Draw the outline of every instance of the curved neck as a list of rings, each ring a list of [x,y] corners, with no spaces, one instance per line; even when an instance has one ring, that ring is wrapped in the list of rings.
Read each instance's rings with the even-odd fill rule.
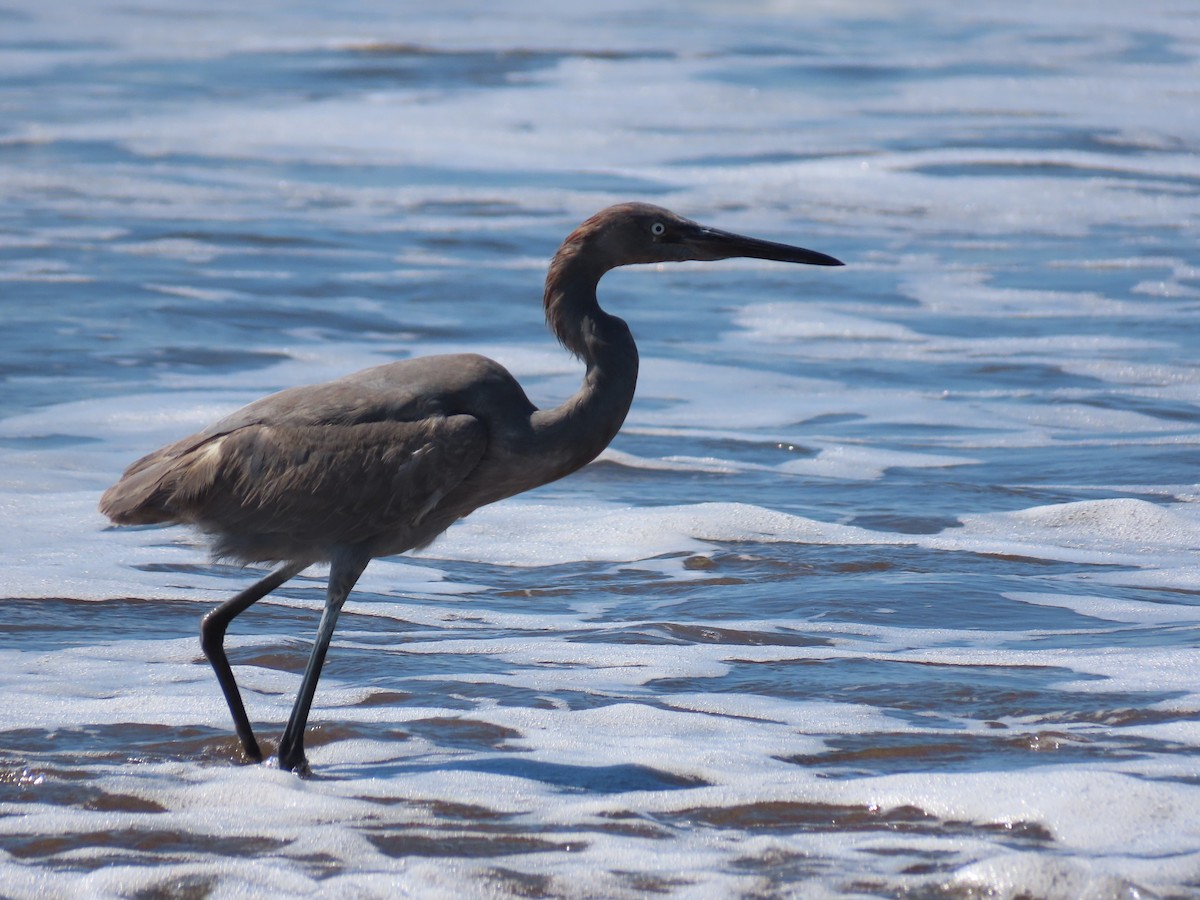
[[[546,451],[552,456],[555,478],[581,467],[598,455],[618,433],[632,402],[638,373],[638,351],[626,322],[601,310],[596,298],[596,288],[607,267],[597,264],[583,252],[582,243],[568,239],[552,261],[547,278],[544,299],[547,323],[563,346],[585,362],[586,370],[581,388],[559,407],[534,413],[533,423]]]

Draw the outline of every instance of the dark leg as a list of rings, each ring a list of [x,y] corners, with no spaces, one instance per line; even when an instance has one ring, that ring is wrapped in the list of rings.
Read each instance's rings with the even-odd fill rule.
[[[356,554],[345,553],[334,558],[331,565],[326,601],[309,661],[306,667],[296,701],[279,745],[278,755],[280,768],[289,771],[308,771],[303,746],[303,737],[317,684],[340,611],[349,593],[370,560]]]
[[[308,564],[288,563],[213,610],[201,620],[201,645],[216,674],[234,721],[235,727],[245,753],[253,761],[261,761],[263,757],[252,731],[234,676],[223,647],[223,640],[229,623],[242,612],[306,568]]]

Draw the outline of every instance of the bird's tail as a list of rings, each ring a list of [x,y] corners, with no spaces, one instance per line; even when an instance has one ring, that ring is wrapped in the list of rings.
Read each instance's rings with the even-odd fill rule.
[[[142,525],[167,523],[175,520],[174,515],[166,509],[164,504],[170,494],[170,490],[164,490],[163,482],[170,469],[170,459],[162,459],[157,453],[134,462],[119,481],[104,492],[99,503],[99,511],[117,525]]]

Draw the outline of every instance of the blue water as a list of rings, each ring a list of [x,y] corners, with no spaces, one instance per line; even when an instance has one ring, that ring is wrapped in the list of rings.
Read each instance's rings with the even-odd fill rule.
[[[1200,19],[1169,3],[947,8],[944,4],[578,4],[271,6],[15,2],[0,6],[0,514],[6,548],[0,612],[0,882],[4,896],[645,896],[1186,897],[1200,891],[1197,446],[1200,442],[1200,120],[1195,115]],[[197,637],[198,617],[260,573],[208,562],[201,540],[178,529],[110,530],[94,506],[131,460],[264,393],[407,355],[477,349],[507,364],[541,406],[562,401],[582,373],[545,331],[539,302],[546,263],[563,236],[591,212],[624,199],[649,200],[711,225],[823,250],[848,262],[840,271],[743,262],[620,269],[602,282],[601,302],[631,323],[643,358],[638,398],[610,453],[568,479],[472,516],[415,559],[374,562],[344,612],[312,715],[312,780],[245,764]],[[325,583],[315,568],[236,621],[228,645],[257,732],[273,749],[304,665]]]

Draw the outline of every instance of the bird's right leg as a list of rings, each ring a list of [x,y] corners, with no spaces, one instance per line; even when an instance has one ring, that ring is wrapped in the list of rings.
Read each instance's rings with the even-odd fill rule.
[[[279,744],[278,757],[281,769],[305,774],[308,770],[303,747],[303,738],[316,688],[341,608],[369,561],[369,557],[352,551],[345,551],[332,558],[325,605],[318,628],[318,631],[293,709]]]
[[[214,670],[233,718],[236,730],[245,753],[252,760],[261,763],[263,756],[255,738],[231,668],[223,647],[223,640],[229,623],[242,612],[306,568],[307,564],[289,562],[211,611],[201,621],[201,647]]]

